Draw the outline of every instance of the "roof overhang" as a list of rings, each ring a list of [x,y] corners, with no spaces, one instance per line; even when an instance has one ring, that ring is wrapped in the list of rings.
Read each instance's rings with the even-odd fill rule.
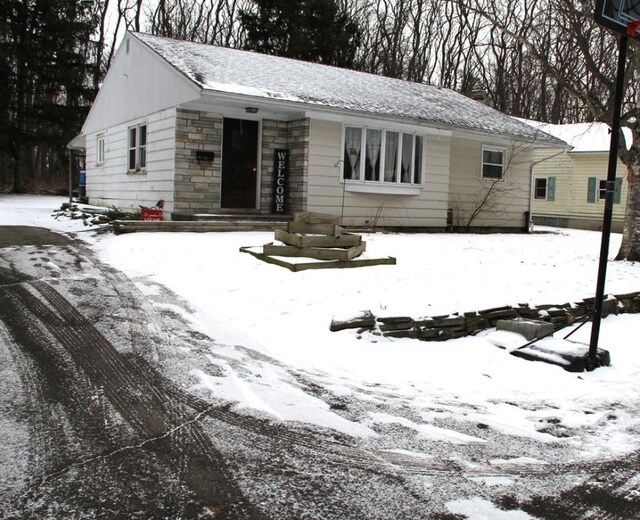
[[[547,148],[570,147],[563,142],[549,142],[529,136],[522,136],[507,134],[499,134],[428,121],[364,111],[358,111],[295,100],[283,100],[245,94],[229,93],[203,89],[200,99],[181,104],[180,108],[191,110],[215,111],[212,106],[224,106],[225,115],[250,119],[268,119],[290,121],[306,117],[317,119],[353,123],[371,121],[383,121],[416,129],[426,129],[428,133],[433,132],[445,135],[455,135],[472,139],[487,140],[504,143],[525,143],[536,148]]]
[[[80,134],[75,137],[66,145],[69,150],[84,151],[86,148],[86,138],[84,134]]]

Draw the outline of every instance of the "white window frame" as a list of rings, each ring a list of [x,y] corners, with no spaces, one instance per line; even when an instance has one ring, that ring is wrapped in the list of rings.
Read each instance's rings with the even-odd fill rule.
[[[141,122],[139,123],[128,127],[127,132],[127,169],[131,172],[145,172],[147,167],[147,155],[148,133],[148,126],[146,122]],[[140,138],[143,127],[145,137],[144,144],[140,144]],[[135,142],[132,142],[132,130],[135,137]]]
[[[547,200],[548,188],[548,178],[546,177],[536,177],[534,180],[534,199],[539,200]],[[538,196],[537,189],[538,191],[538,181],[544,181],[544,195],[542,196]]]
[[[341,165],[340,179],[347,191],[370,193],[408,194],[413,195],[418,194],[423,185],[425,176],[425,155],[426,135],[420,133],[376,126],[353,124],[343,124],[341,147]],[[360,156],[357,177],[349,179],[344,177],[346,165],[344,157],[346,134],[348,128],[360,129]],[[380,167],[378,174],[378,179],[372,180],[365,179],[367,134],[371,131],[381,131],[381,140],[378,160]],[[392,182],[385,180],[385,165],[387,161],[387,133],[399,134],[395,160],[396,164]],[[411,139],[410,164],[409,182],[402,182],[402,162],[403,142],[409,135]],[[421,148],[419,160],[420,178],[416,180],[416,147],[420,140]]]
[[[603,203],[606,199],[607,183],[607,179],[602,179],[598,178],[597,182],[596,191],[597,194],[596,199],[597,202],[603,201]]]
[[[481,164],[480,175],[483,180],[496,181],[503,181],[504,179],[506,159],[506,148],[495,146],[487,145],[483,145],[481,152]],[[495,163],[485,162],[484,157],[486,151],[489,152],[498,152],[502,154],[502,163]],[[501,166],[501,173],[500,177],[486,176],[485,173],[485,166],[493,167],[497,166]]]
[[[96,138],[96,162],[95,160],[96,165],[103,165],[105,161],[105,148],[106,134],[99,134]]]

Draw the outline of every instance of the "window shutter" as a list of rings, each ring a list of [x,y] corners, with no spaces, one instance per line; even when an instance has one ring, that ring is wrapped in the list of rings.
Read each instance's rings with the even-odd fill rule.
[[[621,200],[622,178],[616,178],[615,181],[614,198],[613,202],[616,204],[620,204]]]
[[[547,182],[547,195],[546,199],[549,201],[554,201],[555,199],[556,181],[556,177],[548,177]]]
[[[596,200],[596,196],[597,178],[595,177],[589,177],[588,180],[588,185],[587,202],[594,203]]]

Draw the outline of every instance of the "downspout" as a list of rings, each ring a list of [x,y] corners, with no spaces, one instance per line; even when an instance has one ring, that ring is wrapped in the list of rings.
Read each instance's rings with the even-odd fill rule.
[[[68,204],[71,205],[73,201],[73,192],[72,179],[72,175],[73,167],[72,169],[73,157],[73,151],[69,148],[67,149],[68,157],[68,191],[69,199]]]
[[[530,230],[533,219],[533,214],[532,210],[534,194],[534,168],[539,164],[546,161],[567,153],[567,149],[565,149],[552,155],[541,159],[532,163],[530,166],[530,186],[529,209],[529,216],[530,222],[527,223],[527,228]]]

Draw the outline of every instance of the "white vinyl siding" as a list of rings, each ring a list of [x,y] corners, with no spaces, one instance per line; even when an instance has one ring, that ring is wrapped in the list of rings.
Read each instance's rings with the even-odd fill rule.
[[[340,123],[311,119],[310,124],[308,192],[307,211],[323,213],[342,216],[343,225],[366,226],[407,226],[424,227],[431,226],[444,227],[446,223],[448,178],[450,154],[450,137],[430,136],[426,139],[422,138],[422,144],[427,151],[426,161],[424,155],[419,156],[422,174],[421,187],[414,187],[415,195],[373,192],[367,193],[348,191],[350,183],[342,181],[343,163],[345,156],[345,142]],[[397,185],[400,190],[403,186],[399,178],[392,185]],[[379,181],[377,185],[385,185],[384,181]],[[361,181],[361,184],[376,184]],[[351,164],[358,164],[354,159]],[[407,131],[406,135],[414,135]]]
[[[501,150],[503,159],[509,153],[512,157],[511,164],[503,171],[502,182],[488,182],[495,179],[485,179],[482,175],[483,164],[478,159],[488,147],[475,140],[461,137],[454,137],[452,141],[450,189],[450,206],[453,211],[453,226],[467,226],[474,211],[482,204],[482,209],[470,223],[471,227],[512,227],[522,229],[525,225],[525,213],[530,209],[531,185],[529,167],[532,151],[529,147],[520,146],[513,149],[491,147],[492,150]],[[488,189],[494,190],[486,202],[483,202]]]
[[[129,170],[129,129],[135,125],[126,123],[110,128],[105,145],[105,159],[103,165],[95,166],[97,136],[89,136],[87,152],[87,191],[91,203],[109,207],[114,206],[125,210],[138,211],[140,205],[152,206],[160,199],[165,200],[165,212],[173,212],[173,202],[175,159],[175,109],[169,109],[148,116],[145,120],[147,126],[145,153],[146,175],[130,175]]]

